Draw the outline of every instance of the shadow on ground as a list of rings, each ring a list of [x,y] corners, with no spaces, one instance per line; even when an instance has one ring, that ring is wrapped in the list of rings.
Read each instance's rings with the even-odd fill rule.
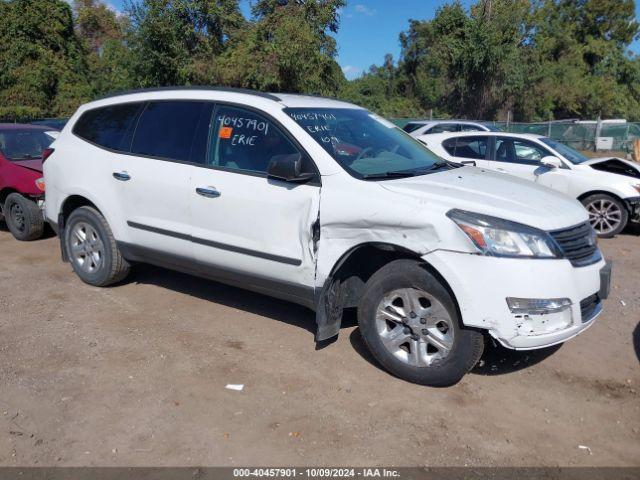
[[[561,348],[562,344],[540,349],[525,351],[519,351],[508,349],[490,340],[485,343],[485,348],[482,357],[476,366],[472,371],[473,374],[492,376],[512,373],[532,366],[544,360],[555,353]]]
[[[138,265],[134,268],[131,276],[125,283],[132,282],[155,285],[211,302],[265,317],[304,329],[315,335],[315,316],[312,311],[302,306],[249,291],[193,276],[149,265]]]
[[[623,235],[636,236],[640,236],[640,224],[634,223],[629,223],[622,232],[621,234]]]
[[[544,360],[559,350],[561,345],[554,346],[542,349],[527,351],[517,351],[508,349],[496,344],[491,340],[487,340],[483,354],[479,362],[470,372],[474,374],[490,376],[509,374],[532,366]],[[350,335],[350,341],[355,351],[371,364],[381,369],[381,367],[368,350],[362,339],[359,329],[355,328]]]
[[[640,323],[638,323],[638,324],[634,330],[633,335],[633,343],[635,351],[636,356],[639,362],[640,362]]]

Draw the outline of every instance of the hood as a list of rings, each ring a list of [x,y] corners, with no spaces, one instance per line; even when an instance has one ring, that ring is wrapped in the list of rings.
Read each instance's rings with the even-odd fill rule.
[[[11,161],[12,164],[20,166],[36,172],[43,172],[42,159],[30,159],[28,160],[19,160]]]
[[[621,175],[628,177],[640,179],[640,164],[616,157],[601,157],[599,158],[593,158],[580,164],[580,166],[587,166],[599,171]]]
[[[502,218],[545,230],[553,230],[565,228],[587,221],[588,217],[586,211],[579,202],[565,195],[527,180],[474,167],[463,167],[443,172],[408,178],[381,182],[382,187],[399,194],[417,197],[423,202],[449,210],[455,208]]]

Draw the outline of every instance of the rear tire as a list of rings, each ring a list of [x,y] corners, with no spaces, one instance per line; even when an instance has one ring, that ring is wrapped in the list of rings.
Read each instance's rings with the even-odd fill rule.
[[[581,200],[589,215],[589,222],[596,231],[599,237],[604,238],[611,238],[620,233],[626,226],[628,222],[628,211],[621,201],[614,197],[606,194],[593,194]]]
[[[108,224],[102,215],[93,207],[84,206],[73,211],[66,223],[64,230],[64,245],[70,262],[75,272],[84,282],[94,286],[104,287],[118,282],[124,279],[130,272],[130,266],[117,247],[115,239]]]
[[[41,210],[35,202],[17,193],[11,193],[6,199],[3,210],[7,226],[12,234],[17,240],[24,241],[30,241],[38,239],[42,237],[44,229],[44,221]]]
[[[370,278],[366,285],[358,310],[358,322],[365,343],[378,362],[387,370],[398,377],[418,384],[441,387],[456,384],[477,362],[483,353],[484,341],[483,333],[463,327],[454,300],[449,292],[437,278],[413,260],[396,260],[383,267]]]

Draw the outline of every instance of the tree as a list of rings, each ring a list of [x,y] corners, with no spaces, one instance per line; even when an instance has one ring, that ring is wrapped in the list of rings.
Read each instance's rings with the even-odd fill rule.
[[[260,0],[253,7],[254,21],[231,41],[222,63],[221,74],[224,83],[241,87],[280,91],[313,93],[335,95],[345,79],[335,59],[337,51],[335,39],[329,34],[338,30],[338,9],[345,4],[344,0],[299,0],[295,1],[277,0]]]
[[[638,92],[631,80],[637,70],[638,59],[629,56],[626,50],[638,33],[638,24],[635,18],[634,1],[628,0],[539,0],[534,11],[535,32],[532,38],[532,51],[527,62],[526,90],[531,92],[530,99],[523,99],[517,107],[520,117],[537,119],[581,117],[595,118],[598,114],[607,117],[620,116],[635,120],[640,116]]]
[[[155,86],[218,83],[219,75],[216,68],[217,56],[223,52],[228,38],[235,36],[237,31],[244,27],[246,22],[239,9],[238,0],[144,0],[139,3],[131,3],[128,8],[132,26],[132,33],[129,40],[134,58],[135,74],[142,87]]]
[[[433,20],[411,22],[409,31],[400,37],[403,50],[401,66],[410,82],[407,86],[407,93],[417,96],[423,104],[443,107],[453,114],[469,117],[490,118],[509,105],[511,99],[521,86],[523,77],[520,59],[530,33],[527,24],[530,3],[526,0],[482,0],[467,13],[458,1],[438,9]]]
[[[91,90],[86,80],[87,68],[80,43],[74,31],[72,13],[68,4],[61,0],[11,0],[0,2],[0,66],[0,117],[11,118],[70,115],[78,105],[91,97]]]
[[[91,87],[94,94],[98,95],[116,91],[125,90],[136,86],[136,80],[134,76],[134,61],[126,39],[130,25],[127,17],[118,15],[99,0],[75,0],[74,7],[76,17],[75,26],[78,36],[82,43],[88,68]]]

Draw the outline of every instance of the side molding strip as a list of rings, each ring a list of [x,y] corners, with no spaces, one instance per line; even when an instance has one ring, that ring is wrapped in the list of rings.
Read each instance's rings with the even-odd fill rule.
[[[135,222],[127,221],[127,225],[133,228],[159,234],[190,241],[194,243],[233,252],[277,262],[295,266],[302,265],[302,260],[270,254],[258,251],[235,246],[209,240],[194,237],[190,235],[141,224]]]

